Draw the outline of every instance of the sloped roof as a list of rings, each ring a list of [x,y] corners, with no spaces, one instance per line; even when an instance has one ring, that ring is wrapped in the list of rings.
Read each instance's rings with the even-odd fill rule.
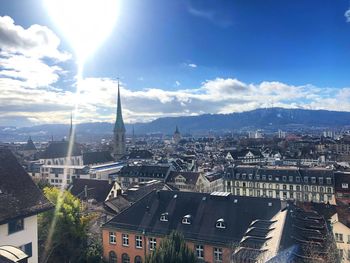
[[[99,151],[97,152],[87,152],[83,153],[83,164],[86,165],[95,164],[99,164],[106,163],[114,161],[113,157],[111,156],[110,152],[106,151]]]
[[[186,179],[186,184],[188,184],[195,185],[197,181],[200,174],[199,172],[185,172],[175,171],[171,171],[167,179],[167,183],[175,183],[175,178],[180,175]]]
[[[30,216],[52,208],[53,206],[45,197],[29,176],[18,162],[14,155],[8,149],[0,149],[0,224],[15,218]]]
[[[45,150],[45,151],[41,153],[40,158],[43,159],[59,158],[63,157],[67,157],[68,153],[69,146],[69,142],[67,141],[60,141],[56,142],[51,142]],[[71,156],[78,156],[82,155],[81,148],[80,144],[74,143]]]
[[[113,186],[113,183],[110,184],[108,180],[103,180],[83,179],[77,178],[73,180],[73,181],[71,190],[70,190],[73,195],[83,200],[91,199],[95,199],[98,202],[104,202]],[[85,196],[85,187],[87,191],[87,196]]]
[[[128,156],[128,159],[151,159],[153,158],[153,154],[150,151],[146,150],[132,150]]]
[[[26,151],[33,151],[31,150],[35,151],[37,150],[31,138],[30,137],[25,145],[24,144],[23,150]]]
[[[204,243],[225,244],[231,244],[240,240],[248,228],[252,221],[257,219],[268,220],[272,219],[281,209],[281,204],[280,200],[267,198],[259,198],[236,196],[216,196],[203,193],[185,192],[153,191],[127,209],[122,212],[106,223],[103,227],[109,229],[119,229],[142,232],[144,231],[149,235],[166,235],[175,230],[183,233],[186,239],[195,240],[199,240]],[[221,218],[225,219],[226,225],[226,229],[219,229],[215,227],[217,220]],[[191,215],[192,224],[181,224],[182,219],[185,215]],[[166,212],[168,213],[168,222],[164,222],[160,221],[161,214]],[[271,206],[267,205],[271,202]]]
[[[127,165],[122,167],[118,174],[121,176],[126,177],[142,177],[155,178],[160,178],[164,179],[167,175],[168,172],[170,168],[169,166],[151,165],[131,166]]]

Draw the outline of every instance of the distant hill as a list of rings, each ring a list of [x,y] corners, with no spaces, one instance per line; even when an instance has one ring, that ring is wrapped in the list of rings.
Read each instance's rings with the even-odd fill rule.
[[[348,126],[350,127],[350,112],[344,112],[321,110],[291,109],[277,108],[270,108],[268,109],[258,109],[246,112],[226,114],[208,114],[196,116],[170,117],[160,118],[147,123],[137,123],[132,125],[128,124],[126,126],[127,131],[130,135],[133,126],[137,134],[157,133],[172,134],[177,124],[181,133],[206,133],[209,131],[243,131],[259,129],[269,130],[273,131],[278,129],[287,130],[304,130],[317,129],[338,128]],[[30,134],[36,140],[46,140],[52,136],[55,140],[60,139],[67,135],[69,130],[69,125],[59,124],[49,124],[23,128],[5,127],[0,127],[0,141],[26,140]],[[93,140],[112,136],[113,123],[84,123],[77,125],[77,131],[78,137],[84,138],[84,140]]]

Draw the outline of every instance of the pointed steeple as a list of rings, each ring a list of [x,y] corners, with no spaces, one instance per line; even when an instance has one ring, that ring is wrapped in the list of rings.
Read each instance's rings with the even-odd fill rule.
[[[70,127],[68,140],[70,141],[72,137],[73,133],[73,122],[72,113],[71,111],[70,122]]]
[[[116,120],[114,130],[115,131],[119,130],[120,131],[124,131],[125,133],[125,127],[122,115],[122,110],[120,94],[120,90],[119,79],[118,80],[118,88],[117,105],[117,109]]]
[[[126,152],[126,146],[125,133],[126,131],[122,115],[121,99],[120,95],[120,91],[119,78],[118,80],[118,89],[117,104],[117,108],[116,119],[114,128],[113,149],[113,154],[116,160],[118,160],[124,156]]]

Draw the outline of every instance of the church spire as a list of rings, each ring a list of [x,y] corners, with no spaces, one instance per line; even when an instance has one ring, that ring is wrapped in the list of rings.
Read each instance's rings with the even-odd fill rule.
[[[120,94],[120,90],[119,79],[118,80],[118,87],[117,104],[117,109],[116,120],[115,124],[114,131],[121,130],[125,132],[125,127],[122,115],[122,110]]]
[[[122,115],[122,110],[120,92],[119,78],[118,81],[118,89],[117,104],[117,108],[116,119],[114,128],[113,149],[113,154],[115,158],[117,160],[121,158],[125,155],[126,151],[126,144],[125,133],[126,131]]]

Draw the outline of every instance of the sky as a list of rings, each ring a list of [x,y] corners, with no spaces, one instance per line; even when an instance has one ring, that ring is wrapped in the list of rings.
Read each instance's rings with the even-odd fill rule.
[[[343,0],[188,0],[119,0],[115,24],[92,28],[90,23],[82,24],[93,41],[102,29],[111,28],[110,34],[85,61],[82,81],[77,84],[77,50],[68,36],[47,9],[43,0],[0,0],[0,126],[28,126],[51,123],[69,123],[71,113],[77,103],[79,104],[76,122],[93,122],[100,121],[115,122],[117,79],[120,78],[124,121],[130,123],[149,121],[160,117],[239,112],[260,108],[274,107],[339,110],[350,112],[350,2]],[[96,8],[89,21],[103,21],[104,16]],[[73,18],[79,19],[86,9],[82,8]],[[107,0],[100,0],[101,5]],[[77,85],[80,93],[76,94]]]

